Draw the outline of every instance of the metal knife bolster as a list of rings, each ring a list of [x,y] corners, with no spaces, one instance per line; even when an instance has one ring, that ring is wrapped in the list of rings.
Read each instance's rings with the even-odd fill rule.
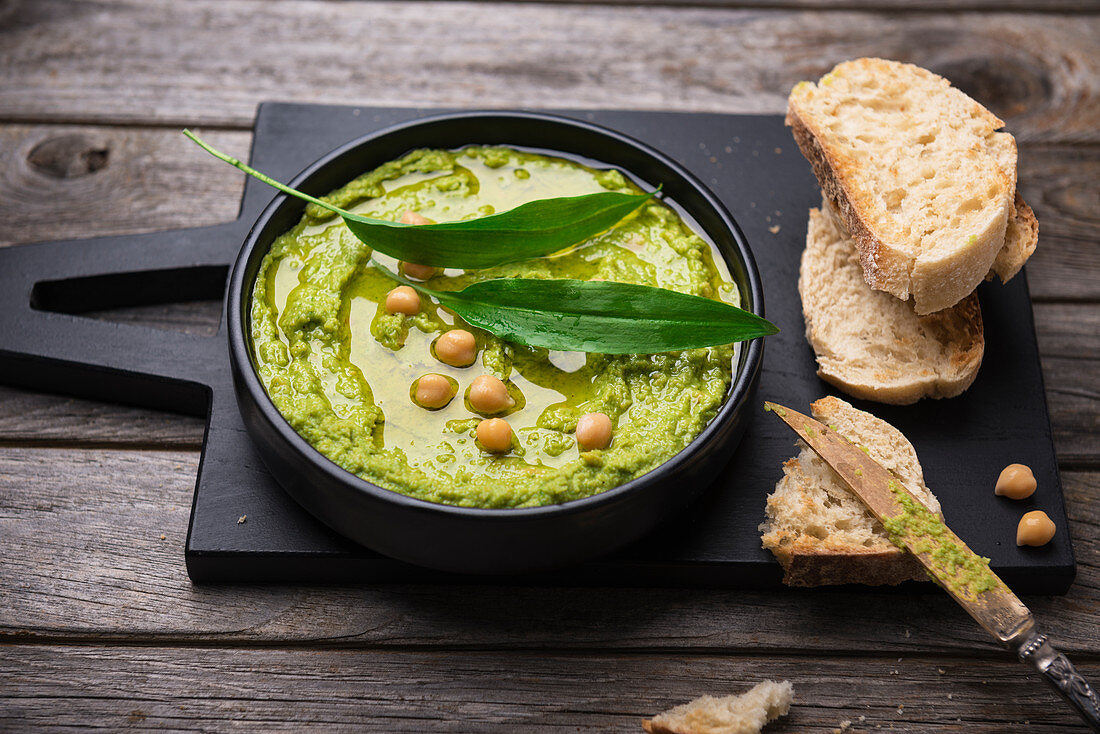
[[[1100,698],[1092,687],[1079,673],[1066,656],[1054,648],[1045,634],[1041,634],[1031,628],[1009,643],[1016,652],[1021,662],[1032,664],[1050,685],[1078,710],[1083,719],[1090,724],[1094,731],[1100,731]]]

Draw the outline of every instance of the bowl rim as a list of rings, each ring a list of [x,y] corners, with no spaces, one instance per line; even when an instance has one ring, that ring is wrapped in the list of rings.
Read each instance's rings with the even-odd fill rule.
[[[514,508],[467,507],[424,500],[377,485],[344,469],[323,454],[295,430],[272,402],[257,374],[244,327],[250,316],[251,289],[245,290],[245,272],[266,226],[283,205],[297,200],[280,191],[262,211],[249,230],[230,271],[225,308],[229,351],[238,388],[244,386],[267,427],[275,432],[327,477],[380,501],[392,503],[411,511],[501,522],[518,522],[584,513],[616,502],[625,494],[659,480],[692,457],[726,421],[730,420],[751,391],[763,352],[763,337],[742,344],[740,361],[721,407],[704,428],[680,452],[651,470],[623,484],[589,496],[556,504]],[[743,266],[748,293],[739,288],[742,302],[748,294],[751,312],[764,318],[764,300],[760,273],[744,233],[721,200],[687,168],[647,143],[602,125],[550,113],[504,109],[445,112],[415,118],[368,132],[333,149],[302,169],[287,184],[295,188],[337,160],[381,138],[421,126],[481,118],[509,119],[562,125],[609,138],[633,148],[670,169],[684,180],[714,211],[723,225],[732,235],[735,250]],[[578,155],[558,150],[565,157]]]

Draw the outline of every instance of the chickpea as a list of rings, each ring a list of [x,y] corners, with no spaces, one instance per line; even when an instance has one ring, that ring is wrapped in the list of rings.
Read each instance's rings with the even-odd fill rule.
[[[1037,482],[1030,468],[1022,464],[1009,464],[1001,473],[995,485],[995,495],[1004,496],[1017,500],[1029,497],[1034,493],[1037,487]]]
[[[1020,520],[1017,531],[1017,545],[1040,546],[1044,545],[1052,539],[1056,532],[1056,525],[1043,511],[1037,510],[1026,513]]]
[[[446,332],[437,339],[434,346],[436,358],[450,366],[460,367],[470,366],[477,358],[477,345],[473,334],[468,331],[460,329],[455,329]]]
[[[472,381],[467,396],[470,405],[477,413],[490,414],[499,413],[515,405],[515,401],[509,393],[507,387],[503,381],[492,375],[481,375]]]
[[[406,276],[420,280],[428,280],[438,273],[438,268],[431,266],[422,265],[414,263],[401,261],[401,269]]]
[[[434,224],[434,221],[421,215],[418,213],[406,208],[399,220],[399,223],[411,225],[421,225]]]
[[[612,426],[611,419],[606,414],[597,412],[583,415],[578,421],[576,429],[576,437],[579,450],[583,452],[595,449],[604,449],[610,444],[612,436]]]
[[[504,453],[510,450],[512,441],[512,434],[510,425],[502,419],[496,418],[483,420],[476,426],[476,435],[478,441],[486,451],[497,453]]]
[[[444,407],[452,400],[456,391],[450,381],[443,375],[430,373],[422,376],[416,380],[414,401],[420,406],[430,409],[438,409]]]
[[[386,313],[395,314],[399,313],[411,316],[417,314],[420,310],[420,298],[416,291],[412,288],[408,286],[398,286],[389,292],[386,297],[385,304]]]

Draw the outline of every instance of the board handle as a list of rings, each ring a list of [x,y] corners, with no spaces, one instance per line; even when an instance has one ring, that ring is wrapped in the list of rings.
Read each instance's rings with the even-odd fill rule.
[[[224,297],[225,282],[231,262],[242,243],[248,224],[240,222],[156,233],[26,245],[0,249],[0,383],[199,415],[207,414],[211,386],[228,378],[227,346],[222,328],[213,337],[100,320],[81,314],[115,308]]]

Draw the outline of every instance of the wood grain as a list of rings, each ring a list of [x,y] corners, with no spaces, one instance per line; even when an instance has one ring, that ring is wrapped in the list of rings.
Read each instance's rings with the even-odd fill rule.
[[[401,732],[510,732],[641,731],[640,720],[705,693],[720,695],[744,691],[763,679],[791,680],[797,698],[789,716],[768,727],[769,734],[833,731],[848,720],[851,734],[876,731],[1065,733],[1085,730],[1071,708],[1007,654],[988,660],[959,660],[927,656],[823,658],[809,667],[801,660],[761,655],[625,655],[605,652],[574,655],[539,652],[476,653],[386,652],[340,649],[319,650],[65,646],[7,646],[0,658],[0,676],[10,681],[0,692],[0,728],[83,726],[90,722],[111,730],[204,731],[240,730],[263,731],[343,730]],[[1100,662],[1077,663],[1085,675],[1100,673]]]
[[[1092,304],[1049,304],[1035,304],[1036,330],[1055,444],[1060,466],[1100,467],[1100,393],[1100,309]]]
[[[610,5],[726,8],[781,9],[896,11],[944,11],[989,10],[993,11],[1018,10],[1036,13],[1057,13],[1076,12],[1094,14],[1098,12],[1096,5],[1088,0],[1048,0],[1040,4],[1030,0],[799,0],[517,0],[521,2],[554,3],[567,5],[580,3]]]
[[[5,448],[0,451],[0,599],[0,633],[9,639],[168,642],[215,640],[221,643],[339,644],[371,647],[663,649],[845,651],[855,652],[996,650],[994,643],[947,598],[930,588],[928,593],[883,593],[879,591],[788,591],[773,593],[711,590],[579,589],[396,585],[341,587],[191,586],[181,558],[198,456],[193,452]],[[1068,472],[1064,477],[1080,567],[1077,581],[1068,596],[1026,599],[1043,624],[1068,650],[1100,654],[1100,507],[1086,499],[1100,479],[1097,472]],[[860,609],[861,625],[850,624],[853,609]]]
[[[237,218],[245,175],[231,169],[216,171],[177,130],[153,130],[136,128],[51,125],[23,126],[0,125],[0,217],[6,223],[0,230],[0,245],[163,230],[219,223]],[[199,132],[214,145],[247,151],[251,134],[213,130]],[[102,162],[94,171],[82,166],[81,159],[98,153]]]
[[[736,112],[781,112],[790,87],[804,78],[817,78],[842,59],[878,54],[916,63],[943,74],[1003,116],[1022,141],[1100,142],[1100,56],[1094,52],[1100,16],[1064,16],[999,13],[907,14],[903,27],[892,13],[653,7],[642,12],[623,6],[465,3],[266,3],[250,0],[174,2],[170,0],[104,0],[90,5],[38,0],[6,4],[0,35],[5,74],[0,77],[0,113],[4,121],[136,123],[177,126],[184,123],[246,128],[260,99],[405,106],[650,108]]]
[[[1039,246],[1027,265],[1027,274],[1032,297],[1036,300],[1100,300],[1100,262],[1097,245],[1100,240],[1100,146],[1024,146],[1019,149],[1019,188],[1022,196],[1035,210],[1040,225]]]

